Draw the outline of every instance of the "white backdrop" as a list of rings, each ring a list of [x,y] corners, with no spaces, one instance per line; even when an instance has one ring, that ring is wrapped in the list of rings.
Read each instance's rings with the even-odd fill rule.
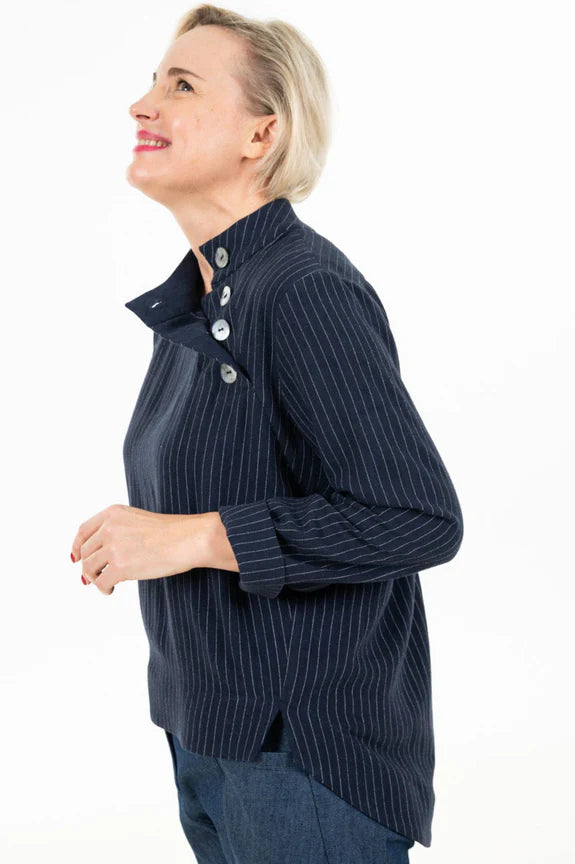
[[[328,65],[334,105],[334,141],[319,187],[295,209],[300,218],[337,244],[379,291],[398,346],[403,379],[452,476],[464,512],[464,542],[455,560],[421,573],[431,641],[436,747],[435,808],[430,849],[416,843],[409,854],[412,864],[455,864],[572,862],[573,687],[571,524],[573,520],[574,152],[572,3],[507,0],[354,3],[348,10],[300,1],[246,2],[230,7],[249,16],[285,18],[309,36]],[[68,554],[79,523],[113,502],[128,503],[122,461],[122,441],[151,352],[150,332],[122,304],[168,277],[189,246],[171,214],[125,181],[136,132],[127,107],[148,88],[186,3],[31,1],[4,13],[2,31],[2,355],[3,549],[1,621],[1,859],[12,864],[23,862],[189,862],[191,853],[180,826],[169,751],[163,732],[149,721],[146,681],[148,648],[140,616],[136,582],[121,583],[109,598],[84,585]]]

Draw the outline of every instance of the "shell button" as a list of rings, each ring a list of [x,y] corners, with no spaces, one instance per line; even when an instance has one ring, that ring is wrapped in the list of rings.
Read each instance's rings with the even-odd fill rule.
[[[221,376],[223,380],[227,383],[233,383],[237,378],[237,373],[235,369],[226,363],[221,363],[220,368]]]
[[[225,247],[221,246],[216,248],[215,255],[215,262],[218,267],[221,268],[225,267],[228,263],[229,259],[229,255],[228,251]]]
[[[230,332],[230,326],[227,320],[222,318],[215,321],[211,327],[212,334],[216,340],[220,341],[225,340],[228,336]]]

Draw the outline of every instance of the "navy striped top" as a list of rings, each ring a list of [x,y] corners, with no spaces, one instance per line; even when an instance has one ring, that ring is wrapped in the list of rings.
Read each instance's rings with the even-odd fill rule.
[[[167,280],[124,304],[153,331],[153,353],[126,433],[123,452],[130,505],[155,512],[193,514],[218,510],[239,566],[239,572],[200,567],[172,576],[138,582],[140,605],[149,645],[148,684],[152,722],[176,735],[186,750],[227,759],[255,761],[275,716],[281,711],[296,764],[364,814],[423,845],[431,846],[434,752],[429,643],[419,571],[447,562],[457,553],[463,538],[462,512],[452,481],[401,379],[398,356],[386,312],[374,288],[336,246],[298,218],[288,198],[274,198],[198,247],[214,269],[211,291],[206,294],[196,258],[191,248]]]

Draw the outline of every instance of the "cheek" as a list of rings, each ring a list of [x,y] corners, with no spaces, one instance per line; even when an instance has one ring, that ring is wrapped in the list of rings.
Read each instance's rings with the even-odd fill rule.
[[[172,128],[173,139],[180,143],[179,154],[182,164],[190,162],[196,163],[199,158],[204,162],[218,162],[233,159],[238,150],[238,146],[241,124],[234,114],[230,113],[228,116],[220,111],[207,110],[202,114],[187,118],[185,122],[173,123]]]
[[[171,138],[175,145],[174,152],[174,157],[178,163],[184,164],[189,161],[193,161],[198,151],[201,147],[202,124],[199,118],[190,117],[184,120],[178,119],[171,124]]]
[[[221,142],[225,128],[225,124],[213,113],[209,111],[202,115],[195,116],[188,121],[177,133],[179,138],[184,144],[185,152],[196,153],[199,151],[209,151],[214,142]]]
[[[172,139],[182,143],[186,148],[191,144],[198,139],[198,135],[202,133],[204,124],[203,117],[196,115],[181,117],[174,119],[170,126]]]
[[[213,118],[213,124],[211,132],[212,140],[218,144],[220,149],[230,156],[239,153],[242,131],[242,126],[240,120],[231,111],[227,114],[220,114]]]

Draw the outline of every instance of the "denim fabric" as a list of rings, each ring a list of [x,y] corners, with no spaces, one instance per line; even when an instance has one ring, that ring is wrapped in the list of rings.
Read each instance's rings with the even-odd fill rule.
[[[194,754],[184,749],[175,735],[165,729],[171,753],[178,796],[180,823],[199,864],[409,864],[408,851],[415,842],[382,825],[358,810],[294,765],[285,726],[280,712],[273,723],[255,763]]]

